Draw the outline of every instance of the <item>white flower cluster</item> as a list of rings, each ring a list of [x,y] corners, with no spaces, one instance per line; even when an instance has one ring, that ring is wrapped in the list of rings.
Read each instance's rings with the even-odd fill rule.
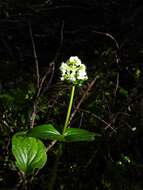
[[[61,80],[65,80],[70,82],[74,84],[82,84],[83,82],[84,81],[88,79],[86,71],[86,66],[83,64],[82,64],[80,59],[76,56],[72,56],[71,58],[70,56],[70,59],[66,61],[66,63],[63,62],[60,67],[60,68],[62,75]]]

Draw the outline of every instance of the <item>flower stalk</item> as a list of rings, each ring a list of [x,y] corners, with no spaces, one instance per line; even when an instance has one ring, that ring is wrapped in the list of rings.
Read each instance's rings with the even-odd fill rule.
[[[73,56],[69,58],[65,63],[63,62],[60,67],[61,75],[62,75],[61,78],[62,81],[65,81],[73,85],[71,91],[69,104],[65,121],[62,134],[64,135],[66,131],[67,128],[70,127],[70,118],[73,102],[75,91],[75,87],[77,86],[81,86],[84,82],[84,81],[88,79],[86,71],[86,66],[83,64],[82,64],[80,59],[76,56]],[[62,154],[62,148],[63,144],[61,142],[59,145],[56,161],[55,159],[55,163],[51,180],[48,187],[49,190],[53,190],[54,188],[55,183],[57,175],[58,166],[60,158]]]
[[[70,123],[70,117],[73,101],[75,90],[75,86],[80,86],[82,85],[84,81],[88,79],[86,71],[86,67],[77,56],[71,56],[66,62],[62,62],[61,66],[60,67],[61,75],[61,80],[64,81],[64,80],[72,84],[72,88],[70,97],[70,101],[69,104],[66,118],[63,130],[63,134],[65,133],[67,128],[69,127]]]
[[[69,124],[70,118],[70,116],[72,107],[73,101],[75,90],[75,85],[73,85],[72,88],[71,93],[70,100],[69,104],[66,118],[63,130],[63,135],[66,131],[66,130],[70,123]]]

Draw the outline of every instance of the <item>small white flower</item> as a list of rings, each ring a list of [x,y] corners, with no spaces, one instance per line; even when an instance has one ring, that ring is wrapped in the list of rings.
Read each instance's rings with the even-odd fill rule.
[[[64,77],[61,77],[61,81],[64,81]]]
[[[73,57],[69,57],[71,58],[65,62],[67,63],[62,62],[61,66],[60,67],[61,72],[62,76],[61,78],[62,82],[64,80],[74,83],[72,84],[77,84],[81,85],[83,81],[87,80],[88,79],[86,71],[86,66],[83,64],[82,64],[80,59],[76,56],[71,56]]]
[[[63,76],[68,68],[67,64],[63,62],[61,65],[60,69],[62,73]]]
[[[136,131],[136,127],[134,127],[133,126],[132,131]]]
[[[71,56],[69,60],[70,63],[75,63],[77,65],[75,66],[81,65],[81,60],[76,56]]]
[[[85,71],[86,71],[86,66],[83,64],[80,65],[80,70]]]
[[[78,74],[77,79],[82,80],[87,80],[87,76],[85,71],[79,70]]]

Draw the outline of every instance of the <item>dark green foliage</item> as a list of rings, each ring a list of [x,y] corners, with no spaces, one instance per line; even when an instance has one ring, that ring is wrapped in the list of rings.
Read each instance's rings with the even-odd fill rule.
[[[37,138],[51,140],[57,140],[61,141],[63,140],[63,136],[59,133],[60,132],[56,130],[53,125],[49,124],[45,124],[37,126],[30,130],[27,134],[28,136],[32,136]]]
[[[84,129],[74,128],[68,128],[65,132],[64,136],[65,140],[65,141],[70,142],[86,141],[93,141],[95,140],[95,136],[101,136],[95,133],[91,132],[90,132]]]
[[[99,136],[101,135],[91,132],[90,132],[84,129],[74,128],[70,128],[66,129],[65,133],[63,134],[62,134],[54,128],[54,126],[50,124],[45,124],[37,126],[32,129],[31,129],[27,132],[27,136],[32,137],[34,137],[47,140],[56,140],[66,142],[70,142],[87,141],[93,141],[95,140],[95,136]]]

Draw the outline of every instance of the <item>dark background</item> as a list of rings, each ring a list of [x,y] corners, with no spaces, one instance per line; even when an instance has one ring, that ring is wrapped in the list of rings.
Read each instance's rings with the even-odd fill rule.
[[[35,96],[36,86],[36,80],[35,63],[31,38],[30,33],[31,28],[36,49],[39,64],[40,78],[46,73],[52,60],[55,60],[55,69],[54,76],[49,88],[39,101],[36,123],[45,123],[51,121],[57,126],[62,125],[66,112],[68,99],[69,88],[67,84],[63,84],[60,79],[59,67],[62,61],[66,61],[71,56],[79,56],[83,62],[87,65],[89,79],[85,86],[77,90],[76,94],[75,105],[77,104],[86,88],[94,78],[98,78],[95,84],[92,88],[73,121],[73,126],[78,127],[82,119],[82,127],[101,134],[101,137],[92,143],[72,143],[65,146],[63,155],[60,162],[57,180],[55,189],[60,190],[86,190],[90,189],[97,190],[143,190],[143,185],[142,181],[143,175],[143,155],[142,151],[143,139],[142,135],[143,129],[143,37],[143,2],[138,0],[128,0],[124,1],[114,0],[110,0],[106,1],[102,0],[49,0],[45,1],[39,0],[6,0],[0,2],[0,115],[1,119],[0,124],[0,189],[14,189],[18,181],[18,175],[17,171],[14,167],[14,159],[11,153],[11,138],[14,133],[28,128],[30,115],[32,111],[33,100]],[[46,189],[48,182],[49,174],[52,170],[54,155],[54,149],[49,154],[49,159],[46,166],[40,171],[33,184],[32,189]],[[108,126],[100,120],[104,120],[112,126]],[[46,89],[50,75],[43,88]],[[101,119],[94,118],[94,113]],[[47,105],[54,105],[51,109]]]

